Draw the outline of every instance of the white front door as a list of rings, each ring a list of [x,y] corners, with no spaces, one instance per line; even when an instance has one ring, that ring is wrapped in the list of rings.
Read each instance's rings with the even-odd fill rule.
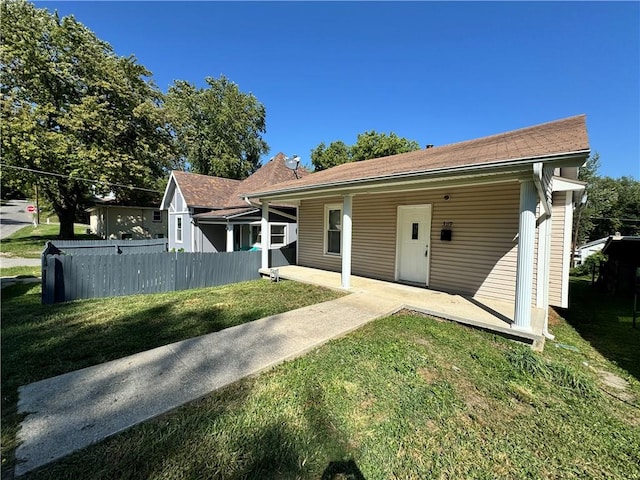
[[[397,275],[399,281],[428,285],[431,230],[431,205],[414,205],[410,206],[398,206],[397,258]]]

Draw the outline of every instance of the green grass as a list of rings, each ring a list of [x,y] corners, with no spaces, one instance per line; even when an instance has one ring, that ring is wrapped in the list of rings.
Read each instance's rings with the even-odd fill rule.
[[[27,226],[19,230],[0,242],[0,251],[3,255],[7,256],[29,258],[39,258],[47,241],[57,239],[59,232],[59,225],[55,224],[41,224],[35,227],[33,226]],[[86,234],[87,225],[75,224],[74,228],[75,234],[75,238],[78,240],[97,239],[94,235]]]
[[[36,267],[24,266],[18,266],[16,267],[0,267],[0,277],[6,276],[15,277],[40,277],[41,273],[41,267],[37,266]]]
[[[174,342],[213,332],[271,315],[336,298],[342,294],[333,291],[299,283],[283,281],[276,283],[259,280],[217,287],[160,294],[85,300],[53,305],[41,305],[40,300],[41,290],[39,284],[16,285],[2,290],[2,322],[1,341],[2,371],[2,444],[3,466],[10,461],[12,449],[15,445],[17,388],[22,385]]]
[[[347,336],[329,343],[296,360],[285,363],[257,377],[248,378],[183,407],[74,454],[28,476],[27,480],[92,478],[97,479],[202,479],[278,478],[329,479],[522,478],[581,479],[585,478],[640,479],[640,408],[640,384],[628,371],[610,362],[561,317],[553,317],[552,328],[557,337],[541,354],[498,336],[404,311],[397,315],[375,321]],[[599,379],[600,369],[616,374],[629,381],[625,401],[611,394]],[[617,334],[623,338],[630,331],[620,329]]]
[[[585,278],[573,278],[571,283],[570,298],[570,309],[562,313],[568,322],[582,338],[588,342],[599,355],[635,377],[636,380],[640,380],[640,318],[636,322],[636,329],[632,329],[633,309],[633,296],[614,296],[606,295],[598,291],[596,287],[590,285],[590,280]]]

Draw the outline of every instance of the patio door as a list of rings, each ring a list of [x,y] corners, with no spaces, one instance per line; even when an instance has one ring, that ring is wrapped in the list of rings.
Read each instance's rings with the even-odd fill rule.
[[[427,286],[429,278],[429,266],[431,231],[431,205],[398,206],[397,241],[397,280]]]

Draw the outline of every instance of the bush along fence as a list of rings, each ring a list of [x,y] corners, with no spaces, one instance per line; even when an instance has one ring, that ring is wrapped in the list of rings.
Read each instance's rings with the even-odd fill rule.
[[[172,291],[208,287],[256,279],[260,277],[261,251],[252,251],[209,253],[160,252],[116,254],[114,249],[109,253],[94,255],[84,253],[67,255],[55,253],[51,250],[46,254],[46,248],[42,260],[42,303],[49,304],[81,299],[167,292]],[[295,256],[295,249],[270,250],[270,265],[276,267],[290,264]]]

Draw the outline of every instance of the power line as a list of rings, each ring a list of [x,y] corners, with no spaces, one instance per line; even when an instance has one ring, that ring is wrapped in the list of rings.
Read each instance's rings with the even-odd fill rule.
[[[589,217],[590,219],[595,220],[617,220],[625,222],[640,222],[640,219],[625,218],[611,217]]]
[[[89,179],[56,173],[43,171],[29,168],[10,165],[0,163],[0,166],[35,173],[59,177],[63,178],[67,178],[78,181],[101,184],[108,186],[118,187],[144,191],[156,193],[163,193],[163,191],[132,186],[119,184],[103,181],[93,179]]]

